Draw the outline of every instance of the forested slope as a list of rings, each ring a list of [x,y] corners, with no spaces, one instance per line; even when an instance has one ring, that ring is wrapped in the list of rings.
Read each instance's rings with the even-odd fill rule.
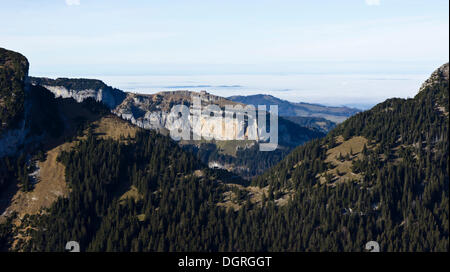
[[[414,99],[390,99],[367,112],[358,114],[339,126],[325,139],[316,140],[298,148],[276,167],[255,180],[253,184],[269,189],[259,202],[251,201],[251,195],[240,192],[240,208],[236,210],[220,207],[216,204],[222,200],[225,187],[212,172],[196,171],[202,169],[201,165],[166,138],[150,134],[139,134],[134,142],[127,145],[109,140],[97,140],[91,136],[71,152],[60,156],[67,168],[66,173],[73,190],[70,198],[59,201],[46,216],[30,219],[30,224],[36,227],[30,243],[22,245],[24,250],[62,250],[66,240],[79,240],[84,250],[103,251],[349,251],[363,251],[365,243],[372,240],[379,242],[382,251],[448,251],[448,81],[445,77],[423,89]],[[115,190],[122,181],[137,188],[126,201]],[[288,202],[279,206],[279,200],[288,194]]]
[[[448,68],[447,64],[435,71],[413,99],[390,99],[365,112],[359,113],[339,125],[324,138],[313,140],[297,148],[278,164],[248,184],[224,171],[210,169],[193,154],[183,149],[168,137],[134,127],[125,121],[111,116],[108,109],[90,99],[79,104],[70,99],[56,99],[42,88],[31,89],[30,100],[36,108],[31,107],[29,112],[34,112],[28,126],[34,135],[42,135],[42,146],[29,146],[22,148],[23,154],[4,158],[0,164],[0,173],[4,174],[2,192],[10,185],[16,185],[27,194],[33,194],[33,187],[43,183],[28,183],[30,163],[38,150],[45,151],[57,144],[66,145],[53,155],[65,173],[63,184],[67,186],[67,194],[54,199],[52,205],[42,207],[39,212],[24,214],[13,213],[0,223],[0,250],[25,251],[63,251],[67,241],[79,241],[82,251],[363,251],[367,241],[378,241],[381,251],[449,251],[448,97],[449,93]]]

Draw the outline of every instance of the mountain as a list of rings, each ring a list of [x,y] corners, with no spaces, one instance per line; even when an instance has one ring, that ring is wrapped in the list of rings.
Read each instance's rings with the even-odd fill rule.
[[[23,82],[25,108],[23,116],[27,139],[16,152],[0,158],[0,250],[19,251],[64,251],[67,241],[78,241],[82,251],[175,251],[179,252],[206,251],[364,251],[367,241],[378,241],[381,251],[449,251],[449,193],[448,134],[449,90],[448,63],[436,70],[413,99],[389,99],[367,111],[356,114],[340,124],[325,137],[314,139],[296,148],[279,163],[249,183],[221,169],[210,168],[191,152],[161,133],[143,129],[111,113],[111,109],[91,97],[78,102],[72,98],[57,98],[44,87]],[[262,156],[253,160],[266,160]]]
[[[449,205],[448,160],[448,78],[444,73],[442,77],[418,93],[414,99],[390,99],[365,112],[357,114],[338,126],[324,138],[314,140],[296,149],[275,167],[253,181],[253,187],[218,182],[213,173],[198,169],[191,159],[173,159],[183,151],[172,153],[170,148],[150,136],[138,135],[130,146],[111,141],[101,141],[90,136],[70,152],[62,154],[60,161],[65,165],[67,178],[74,184],[71,198],[60,200],[44,215],[24,218],[16,231],[25,237],[15,244],[15,249],[37,251],[62,251],[67,239],[79,241],[84,251],[363,251],[367,241],[378,241],[381,251],[449,251],[448,209]],[[124,181],[135,186],[124,193],[116,188]],[[172,165],[173,171],[164,171],[166,164]],[[27,235],[25,229],[33,230]]]
[[[16,127],[18,120],[22,117],[24,110],[24,99],[25,95],[24,86],[25,79],[27,76],[29,64],[25,57],[18,53],[10,51],[0,48],[0,124],[0,135],[6,128]]]
[[[56,104],[51,102],[53,95],[48,91],[43,88],[29,84],[28,71],[29,64],[26,58],[21,54],[0,48],[0,118],[2,124],[0,128],[0,158],[4,156],[12,155],[37,143],[42,139],[50,135],[56,135],[61,125],[61,121],[55,113]]]
[[[367,111],[355,115],[338,126],[322,139],[313,141],[296,149],[279,164],[254,180],[253,184],[262,187],[269,186],[273,191],[292,192],[294,199],[290,208],[294,215],[290,220],[306,223],[308,236],[316,239],[308,243],[302,242],[298,244],[311,249],[311,242],[316,243],[313,248],[317,250],[330,246],[337,250],[353,250],[369,239],[380,243],[382,251],[449,251],[449,166],[448,162],[449,148],[448,130],[449,120],[449,67],[448,62],[436,70],[422,86],[418,94],[412,99],[389,99]],[[297,228],[285,228],[279,231],[300,231],[305,233],[305,226]],[[303,212],[311,207],[315,207],[313,212]]]
[[[300,102],[300,103],[291,102],[269,95],[257,94],[259,95],[241,96],[232,96],[227,98],[230,100],[246,104],[265,105],[278,105],[279,115],[283,117],[315,117],[314,120],[308,121],[304,121],[301,119],[297,119],[300,124],[306,124],[310,123],[310,126],[315,123],[315,127],[328,131],[331,126],[330,121],[334,123],[341,123],[349,117],[361,111],[360,110],[346,107],[332,107],[316,104],[312,104]]]
[[[172,126],[169,120],[170,110],[175,105],[181,105],[192,106],[192,99],[194,95],[200,97],[202,106],[217,105],[223,109],[226,105],[243,105],[218,96],[203,92],[175,91],[152,94],[145,94],[127,93],[109,86],[98,80],[90,79],[74,79],[62,78],[54,79],[30,77],[29,80],[32,86],[40,86],[49,90],[57,97],[75,99],[78,103],[91,98],[106,105],[116,115],[141,128],[155,130],[167,135]],[[259,152],[259,143],[261,139],[242,141],[227,140],[201,141],[183,141],[179,143],[186,149],[198,155],[201,160],[212,167],[225,169],[246,178],[250,178],[262,173],[267,169],[277,163],[295,147],[315,138],[325,136],[322,132],[283,118],[279,118],[279,146],[275,152]],[[230,130],[221,135],[232,139],[236,132],[235,130]],[[193,127],[192,118],[189,118],[190,126]],[[226,126],[226,122],[217,125]]]

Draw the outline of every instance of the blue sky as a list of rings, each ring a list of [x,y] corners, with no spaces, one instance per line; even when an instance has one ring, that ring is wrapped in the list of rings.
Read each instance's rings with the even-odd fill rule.
[[[23,53],[31,61],[30,74],[67,76],[80,75],[103,75],[243,73],[356,73],[360,72],[407,73],[428,73],[449,59],[449,2],[445,0],[419,1],[415,0],[283,1],[250,0],[166,1],[63,0],[0,0],[1,10],[0,46]]]

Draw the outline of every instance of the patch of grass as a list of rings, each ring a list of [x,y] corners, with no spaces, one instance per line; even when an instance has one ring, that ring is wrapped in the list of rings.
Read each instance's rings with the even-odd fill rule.
[[[124,203],[126,200],[130,198],[136,201],[142,199],[142,195],[141,195],[136,187],[132,185],[129,189],[129,190],[124,193],[119,199],[120,203]]]
[[[321,183],[327,183],[342,182],[361,179],[361,175],[352,172],[352,164],[353,160],[362,159],[363,155],[362,152],[365,145],[368,149],[368,140],[361,136],[354,137],[348,140],[344,141],[343,136],[337,136],[336,139],[337,146],[328,150],[327,153],[326,163],[330,163],[333,168],[326,171],[317,175]]]
[[[111,138],[115,140],[120,140],[124,138],[134,138],[139,128],[124,121],[115,116],[110,115],[104,117],[97,121],[93,123],[95,127],[94,133],[100,136],[105,139],[106,138]]]
[[[246,148],[255,144],[255,140],[231,140],[227,141],[217,141],[215,142],[220,151],[220,153],[231,156],[236,157],[236,155],[238,148]]]

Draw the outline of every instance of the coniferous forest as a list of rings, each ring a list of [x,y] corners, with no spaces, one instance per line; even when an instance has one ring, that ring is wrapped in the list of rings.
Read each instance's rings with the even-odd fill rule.
[[[449,251],[449,130],[449,96],[448,63],[437,70],[414,98],[406,99],[393,98],[351,117],[324,136],[297,147],[290,153],[279,151],[276,166],[263,152],[236,150],[243,164],[257,168],[270,168],[262,174],[256,170],[254,179],[245,180],[224,170],[209,168],[202,156],[214,156],[225,162],[228,157],[203,150],[194,152],[181,146],[170,138],[154,131],[138,128],[112,114],[109,108],[91,98],[79,103],[72,99],[55,98],[46,88],[21,82],[20,78],[25,77],[28,66],[21,56],[8,54],[8,70],[1,65],[2,77],[18,74],[10,81],[0,80],[5,92],[18,92],[17,101],[4,100],[5,94],[0,92],[2,133],[13,127],[16,119],[25,116],[23,126],[29,133],[32,144],[17,147],[18,153],[0,157],[0,193],[8,193],[13,187],[19,195],[28,197],[41,181],[31,178],[38,162],[45,162],[54,146],[66,146],[58,151],[56,161],[64,167],[63,179],[67,188],[67,194],[62,193],[52,204],[38,212],[21,214],[11,213],[0,220],[0,251],[64,251],[67,241],[78,241],[82,251],[167,251],[236,252],[365,251],[366,242],[377,241],[381,251]],[[105,131],[113,135],[120,128],[126,128],[128,134],[110,138]],[[7,109],[22,100],[25,106],[12,112]],[[113,123],[112,128],[99,129],[105,119]],[[18,205],[11,196],[8,205]],[[84,112],[85,118],[71,113]]]
[[[65,175],[70,188],[70,197],[59,199],[45,214],[28,216],[24,220],[30,227],[30,239],[15,248],[26,251],[63,251],[66,241],[77,240],[85,251],[363,251],[366,241],[379,241],[382,251],[449,251],[449,239],[448,116],[435,108],[442,107],[448,113],[448,81],[442,81],[424,89],[413,99],[391,99],[349,119],[332,131],[324,138],[315,140],[297,148],[275,167],[253,180],[251,185],[269,189],[260,202],[254,203],[244,191],[239,199],[240,209],[227,209],[218,205],[228,187],[215,170],[210,170],[195,157],[168,138],[149,131],[141,131],[133,138],[117,140],[98,138],[90,129],[86,138],[70,151],[61,153],[57,159],[65,165]],[[357,135],[369,139],[361,152],[361,159],[352,160],[352,172],[359,174],[361,178],[344,182],[336,182],[329,176],[323,184],[316,175],[334,167],[326,159],[328,150],[337,145],[338,135],[345,141]],[[3,246],[8,243],[11,230],[4,224],[1,229]],[[120,197],[131,187],[136,188],[136,194],[126,198]],[[287,195],[286,205],[278,205],[276,200]]]

